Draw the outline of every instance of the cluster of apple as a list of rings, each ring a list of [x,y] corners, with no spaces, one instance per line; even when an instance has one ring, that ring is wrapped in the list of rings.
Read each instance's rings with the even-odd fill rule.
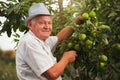
[[[74,40],[71,40],[75,42],[69,42],[67,46],[69,49],[73,49],[77,51],[80,51],[82,46],[84,46],[86,48],[90,49],[94,43],[93,42],[91,39],[87,38],[87,37],[86,33],[80,33],[78,32],[80,31],[75,31],[79,33],[75,33],[72,35],[72,38],[74,38]],[[85,21],[91,18],[95,18],[96,17],[96,13],[93,11],[89,12],[91,13],[84,13],[80,16],[77,17],[76,22],[77,25],[81,25],[81,24],[85,23]],[[93,35],[95,35],[94,32],[95,31],[92,31]]]
[[[73,49],[77,51],[80,51],[82,49],[80,48],[84,46],[86,48],[90,49],[92,47],[93,43],[93,41],[89,39],[87,39],[87,35],[85,33],[81,33],[76,40],[75,37],[74,40],[71,40],[75,42],[69,42],[67,45],[68,49]],[[74,35],[72,36],[74,37]]]
[[[92,11],[88,13],[86,12],[82,14],[83,15],[77,17],[76,22],[77,25],[79,25],[75,27],[75,31],[70,39],[67,43],[67,49],[70,50],[76,50],[78,54],[83,55],[85,55],[85,57],[87,52],[87,56],[89,56],[89,57],[91,59],[93,59],[93,57],[95,54],[99,56],[97,57],[96,58],[98,58],[99,57],[99,66],[102,68],[104,68],[107,62],[108,58],[105,54],[100,54],[96,52],[97,53],[93,54],[95,49],[96,50],[97,50],[97,46],[100,46],[98,45],[100,44],[95,42],[100,39],[97,38],[99,37],[97,34],[97,26],[93,26],[98,22],[100,21],[95,21],[97,18],[96,13],[93,11]],[[92,54],[90,54],[90,55],[89,54],[90,52],[90,50]],[[101,41],[100,41],[98,42],[103,42]],[[105,43],[108,44],[108,43],[109,42]],[[98,37],[96,37],[97,35]],[[90,57],[90,56],[91,55],[91,58]],[[97,60],[98,60],[98,59],[95,59]]]
[[[87,20],[91,18],[96,18],[96,13],[93,11],[92,11],[88,13],[86,12],[82,14],[82,15],[77,17],[76,22],[77,25],[81,25],[83,23]]]
[[[93,11],[89,12],[91,13],[83,13],[82,16],[83,19],[86,20],[90,18],[95,18],[96,17],[96,13]]]
[[[108,59],[106,55],[102,54],[100,55],[99,56],[100,64],[100,68],[104,68]]]

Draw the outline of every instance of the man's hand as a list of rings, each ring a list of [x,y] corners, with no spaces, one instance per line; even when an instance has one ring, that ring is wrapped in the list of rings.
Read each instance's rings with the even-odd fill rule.
[[[67,60],[68,62],[69,63],[74,62],[77,56],[76,51],[72,50],[67,52],[66,51],[63,55],[63,58]]]
[[[81,15],[77,17],[75,23],[78,25],[82,24],[83,22],[84,24],[84,21]]]

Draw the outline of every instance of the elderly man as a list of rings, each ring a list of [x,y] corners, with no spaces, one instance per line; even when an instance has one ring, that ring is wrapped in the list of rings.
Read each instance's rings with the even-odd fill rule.
[[[19,80],[62,80],[61,75],[66,67],[69,63],[74,62],[77,55],[76,56],[76,51],[71,50],[73,51],[64,52],[63,56],[62,56],[60,61],[57,62],[55,57],[53,56],[52,51],[51,51],[54,46],[57,45],[63,40],[67,39],[73,33],[73,29],[71,28],[65,28],[58,33],[57,36],[50,36],[52,29],[52,16],[49,12],[48,10],[43,3],[39,3],[34,5],[29,8],[29,16],[26,20],[27,26],[28,24],[29,31],[20,39],[19,44],[17,49],[16,60],[16,65],[17,73]]]

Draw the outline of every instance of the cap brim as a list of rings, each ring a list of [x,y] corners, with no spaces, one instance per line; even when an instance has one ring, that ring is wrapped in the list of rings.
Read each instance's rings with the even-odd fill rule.
[[[25,21],[26,25],[28,22],[29,21],[36,17],[37,16],[54,16],[50,14],[39,14],[37,15],[31,16],[26,18]]]

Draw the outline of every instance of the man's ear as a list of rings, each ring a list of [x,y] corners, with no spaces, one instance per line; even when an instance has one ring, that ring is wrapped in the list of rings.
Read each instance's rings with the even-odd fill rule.
[[[30,20],[27,24],[29,29],[31,29],[32,23]]]

